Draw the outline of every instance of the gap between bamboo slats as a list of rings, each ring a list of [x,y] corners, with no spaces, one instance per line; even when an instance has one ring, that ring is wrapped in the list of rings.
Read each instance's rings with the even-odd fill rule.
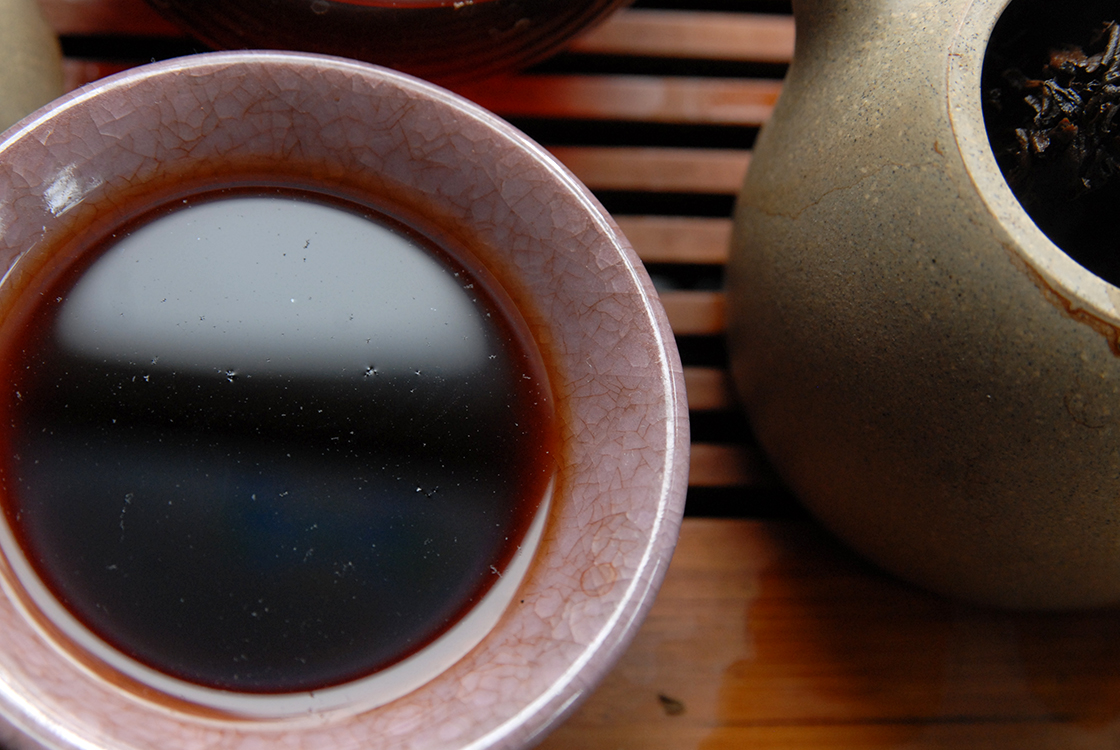
[[[632,147],[549,147],[550,151],[592,189],[736,194],[740,188],[750,160],[750,151],[743,150]]]
[[[105,77],[135,66],[127,63],[74,59],[68,58],[63,60],[63,81],[65,90],[70,91]]]
[[[792,58],[794,47],[794,25],[792,16],[743,13],[700,12],[676,10],[631,9],[616,14],[605,23],[576,39],[569,46],[569,51],[581,53],[772,63],[788,63]]]

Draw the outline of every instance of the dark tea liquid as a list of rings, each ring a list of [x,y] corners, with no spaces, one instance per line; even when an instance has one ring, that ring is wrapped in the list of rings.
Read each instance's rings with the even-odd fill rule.
[[[301,193],[263,191],[212,196],[166,207],[94,248],[39,296],[26,326],[6,341],[2,509],[29,563],[55,598],[92,633],[144,665],[201,686],[253,693],[308,691],[345,683],[395,664],[447,631],[488,591],[515,552],[546,493],[554,468],[554,414],[540,354],[500,289],[418,235],[366,210]]]

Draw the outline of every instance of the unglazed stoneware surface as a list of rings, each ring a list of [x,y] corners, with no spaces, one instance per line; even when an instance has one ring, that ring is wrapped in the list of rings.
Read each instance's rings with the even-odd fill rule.
[[[6,128],[27,114],[62,94],[63,82],[59,42],[42,17],[35,0],[0,0],[0,130]]]
[[[279,0],[242,0],[233,4],[224,0],[147,0],[156,10],[214,48],[230,49],[256,48],[294,50],[345,56],[387,66],[442,83],[487,77],[496,73],[524,68],[558,50],[571,37],[595,24],[632,0]]]
[[[675,544],[687,481],[688,428],[682,376],[669,327],[647,277],[624,237],[588,191],[544,151],[495,117],[434,86],[361,63],[290,53],[219,53],[147,66],[75,92],[9,130],[0,143],[0,263],[5,270],[0,304],[7,315],[24,279],[71,247],[67,238],[109,231],[105,200],[132,214],[153,203],[219,185],[268,182],[328,186],[335,195],[381,200],[465,241],[516,302],[548,364],[561,428],[560,465],[543,536],[513,602],[476,647],[432,680],[386,703],[364,699],[317,709],[313,695],[299,712],[252,716],[171,696],[113,670],[66,639],[30,605],[8,559],[0,560],[0,741],[6,748],[175,749],[198,748],[510,748],[530,746],[573,708],[625,648],[653,599]]]
[[[990,152],[981,111],[980,78],[987,39],[1007,0],[896,0],[873,4],[840,0],[794,0],[797,26],[796,58],[773,119],[761,135],[739,204],[730,275],[730,339],[734,376],[760,439],[782,474],[818,517],[853,546],[899,575],[948,594],[1008,607],[1037,608],[1083,607],[1120,602],[1120,291],[1074,263],[1037,229],[1013,197]]]

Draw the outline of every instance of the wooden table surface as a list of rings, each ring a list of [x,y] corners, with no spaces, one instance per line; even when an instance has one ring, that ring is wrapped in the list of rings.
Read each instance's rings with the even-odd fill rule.
[[[726,377],[722,283],[734,196],[750,161],[750,146],[780,92],[781,78],[793,51],[793,21],[781,0],[640,0],[555,58],[519,76],[460,87],[460,92],[513,122],[550,149],[590,187],[619,221],[659,285],[685,364],[694,441],[687,517],[668,577],[650,616],[617,667],[574,715],[542,743],[549,750],[675,750],[735,748],[802,750],[853,748],[1120,748],[1120,612],[1028,615],[989,611],[939,598],[892,579],[854,557],[817,527],[790,497],[755,446]],[[68,85],[74,87],[134,64],[202,49],[136,0],[40,0],[44,13],[62,37]]]

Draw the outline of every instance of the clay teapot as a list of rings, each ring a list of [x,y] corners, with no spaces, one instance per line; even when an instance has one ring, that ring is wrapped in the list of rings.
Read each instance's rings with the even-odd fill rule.
[[[4,129],[33,110],[63,94],[63,79],[61,67],[61,56],[58,41],[42,17],[37,3],[33,0],[0,0],[0,130]]]
[[[1039,609],[1100,606],[1120,600],[1120,289],[1078,264],[1038,228],[1013,194],[993,155],[982,109],[981,75],[993,26],[1021,0],[793,0],[797,26],[796,53],[776,112],[761,134],[738,206],[728,282],[732,371],[759,440],[793,490],[821,521],[860,552],[903,578],[951,595],[1005,607]]]

